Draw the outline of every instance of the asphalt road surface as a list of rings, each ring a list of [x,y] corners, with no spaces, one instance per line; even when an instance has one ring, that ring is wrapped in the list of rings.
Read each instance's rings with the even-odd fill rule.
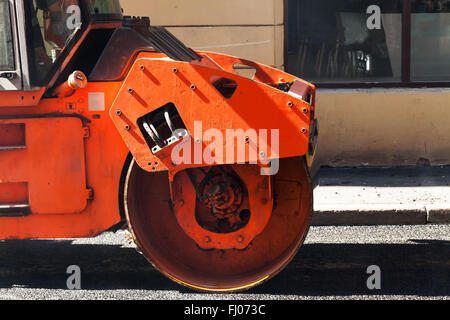
[[[125,230],[105,233],[92,239],[41,241],[0,241],[0,299],[48,300],[53,299],[76,300],[81,299],[94,300],[112,299],[116,300],[143,299],[159,300],[182,299],[196,300],[203,299],[243,300],[342,299],[450,299],[450,225],[427,225],[423,226],[330,227],[312,227],[305,243],[292,263],[281,273],[263,285],[241,294],[200,294],[178,286],[155,271],[127,240]],[[81,290],[68,290],[66,284],[68,276],[67,267],[71,265],[78,265],[81,270]],[[370,265],[379,265],[381,273],[381,290],[368,290],[366,281],[371,275],[366,272]]]

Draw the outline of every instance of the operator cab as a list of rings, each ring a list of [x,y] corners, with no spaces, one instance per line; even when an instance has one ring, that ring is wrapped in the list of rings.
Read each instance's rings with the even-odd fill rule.
[[[87,36],[90,31],[99,28],[112,30],[121,24],[123,17],[119,0],[0,0],[0,91],[38,91],[55,85],[69,63],[76,50]]]

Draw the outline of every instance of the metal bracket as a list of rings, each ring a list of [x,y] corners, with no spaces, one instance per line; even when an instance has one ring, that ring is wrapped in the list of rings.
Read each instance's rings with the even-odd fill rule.
[[[159,146],[158,144],[154,147],[151,150],[153,154],[155,154],[162,150],[162,149],[171,145],[182,139],[184,137],[190,136],[187,130],[183,129],[181,129],[168,139],[164,141],[162,146]]]
[[[87,188],[86,191],[87,200],[94,200],[94,190],[91,188]]]
[[[90,128],[88,127],[83,127],[83,131],[84,131],[83,137],[86,139],[90,137]]]
[[[138,120],[141,131],[148,143],[152,153],[155,154],[185,137],[189,136],[189,133],[183,124],[174,122],[174,118],[179,118],[178,112],[173,104],[169,104],[162,107],[155,113],[147,115]]]

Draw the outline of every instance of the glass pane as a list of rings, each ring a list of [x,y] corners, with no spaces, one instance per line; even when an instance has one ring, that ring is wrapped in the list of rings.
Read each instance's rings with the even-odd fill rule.
[[[411,76],[413,81],[450,81],[450,1],[445,0],[421,0],[419,1],[413,1],[411,24]]]
[[[90,12],[93,18],[96,20],[108,21],[113,20],[122,20],[122,11],[121,6],[119,0],[89,0]]]
[[[0,71],[11,71],[15,70],[14,55],[13,49],[12,32],[9,5],[8,1],[0,1]]]
[[[350,82],[378,82],[401,81],[401,58],[402,0],[289,0],[288,7],[288,71],[315,83]]]
[[[49,72],[52,68],[58,58],[64,50],[70,43],[76,33],[81,27],[81,11],[78,0],[35,0],[31,1],[25,1],[27,13],[27,26],[32,48],[32,75],[33,81],[38,83],[47,78]]]

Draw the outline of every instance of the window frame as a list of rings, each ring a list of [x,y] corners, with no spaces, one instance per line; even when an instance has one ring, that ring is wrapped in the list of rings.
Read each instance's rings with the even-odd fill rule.
[[[11,40],[10,48],[6,48],[7,52],[7,53],[11,53],[12,62],[12,66],[2,65],[0,65],[0,73],[9,73],[14,72],[17,70],[16,59],[16,49],[14,46],[15,42],[14,40],[13,23],[11,13],[11,3],[7,0],[0,0],[0,3],[2,3],[6,4],[6,9],[8,10],[9,22],[9,37],[10,37],[12,41]]]
[[[34,87],[47,87],[55,76],[59,71],[70,54],[88,29],[90,22],[88,10],[84,5],[84,1],[79,0],[79,6],[81,10],[81,22],[82,24],[80,30],[76,33],[68,44],[54,62],[47,72],[47,74],[41,79],[36,79],[34,76],[35,69],[34,53],[30,44],[33,42],[32,34],[32,30],[29,24],[30,20],[29,13],[29,8],[32,4],[28,3],[24,4],[25,12],[24,12],[26,41],[27,45],[27,49],[30,78],[31,85]]]
[[[20,37],[22,31],[21,26],[22,21],[17,18],[23,13],[21,3],[13,0],[4,0],[9,3],[9,16],[11,24],[13,52],[14,66],[14,70],[0,70],[2,77],[0,77],[0,92],[7,91],[17,91],[27,89],[29,89],[28,75],[27,70],[27,54],[21,51],[25,44],[21,42]]]
[[[341,89],[353,88],[357,89],[378,88],[443,88],[450,87],[450,81],[411,81],[411,28],[412,0],[402,0],[402,50],[401,55],[402,59],[401,64],[401,82],[396,81],[390,82],[358,82],[354,81],[350,82],[324,82],[316,83],[317,88],[332,89]],[[288,55],[289,35],[288,13],[289,7],[289,0],[284,0],[284,56],[285,66],[288,66],[289,54]]]

